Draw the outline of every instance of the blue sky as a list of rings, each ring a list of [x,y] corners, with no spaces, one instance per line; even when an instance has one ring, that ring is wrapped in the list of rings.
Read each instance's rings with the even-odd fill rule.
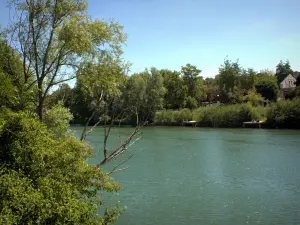
[[[300,70],[300,0],[253,0],[249,1],[239,0],[209,0],[204,1],[198,0],[89,0],[89,13],[93,18],[106,19],[113,18],[124,26],[124,30],[128,35],[127,45],[124,49],[124,58],[132,63],[131,72],[139,72],[148,67],[154,66],[160,69],[165,68],[176,70],[180,70],[181,66],[187,63],[194,64],[203,71],[201,76],[208,77],[215,76],[225,57],[234,60],[238,58],[242,66],[254,68],[255,70],[268,69],[275,71],[276,66],[279,61],[289,59],[293,70]],[[1,0],[0,7],[1,7],[0,16],[1,24],[7,24],[8,11],[5,7],[5,1]]]

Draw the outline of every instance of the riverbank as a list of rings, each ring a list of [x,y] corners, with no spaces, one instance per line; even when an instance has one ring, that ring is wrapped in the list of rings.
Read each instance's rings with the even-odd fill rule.
[[[182,126],[184,121],[196,121],[193,125],[203,127],[216,127],[239,128],[243,127],[243,122],[254,121],[261,120],[259,121],[264,121],[262,128],[281,128],[300,129],[300,99],[295,99],[291,100],[283,100],[273,103],[266,107],[254,107],[249,104],[240,104],[206,107],[202,107],[193,110],[185,109],[175,111],[171,110],[163,110],[156,113],[154,119],[154,125]]]

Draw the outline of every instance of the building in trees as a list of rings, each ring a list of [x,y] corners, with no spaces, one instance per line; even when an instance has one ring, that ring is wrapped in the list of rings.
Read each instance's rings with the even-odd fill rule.
[[[280,84],[280,97],[284,97],[286,94],[287,93],[293,90],[296,86],[296,78],[291,74],[289,74]]]

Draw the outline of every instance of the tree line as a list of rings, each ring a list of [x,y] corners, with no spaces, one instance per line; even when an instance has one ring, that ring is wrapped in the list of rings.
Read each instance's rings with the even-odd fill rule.
[[[195,66],[190,64],[181,67],[181,71],[174,71],[166,69],[160,69],[152,68],[129,76],[124,73],[125,70],[121,70],[120,74],[114,80],[117,87],[116,92],[113,96],[106,96],[101,99],[102,103],[97,103],[94,98],[96,89],[101,94],[101,89],[98,88],[102,81],[98,78],[92,79],[90,74],[87,82],[87,76],[79,76],[73,89],[67,84],[63,84],[56,90],[48,96],[47,107],[51,107],[59,102],[63,102],[64,106],[70,109],[74,117],[73,123],[82,123],[88,119],[91,114],[95,111],[97,112],[93,120],[94,124],[106,111],[106,117],[101,119],[103,123],[111,117],[115,117],[121,123],[134,123],[136,113],[144,120],[153,121],[156,111],[165,109],[167,110],[194,109],[214,103],[219,102],[223,104],[237,104],[248,102],[255,106],[264,105],[269,102],[273,102],[277,100],[279,96],[279,84],[287,75],[292,74],[299,79],[298,72],[292,70],[289,61],[284,62],[280,61],[276,68],[276,73],[266,70],[257,72],[252,69],[245,69],[240,65],[238,61],[234,62],[226,59],[219,69],[219,73],[213,78],[208,78],[204,79],[201,75],[202,71]],[[298,88],[287,94],[287,98],[291,98],[299,96]]]

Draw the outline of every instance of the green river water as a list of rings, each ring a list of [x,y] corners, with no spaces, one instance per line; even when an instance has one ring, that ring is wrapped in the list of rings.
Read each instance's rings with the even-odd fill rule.
[[[125,189],[119,193],[109,198],[107,203],[119,200],[128,208],[116,224],[127,225],[157,224],[170,225],[226,224],[230,225],[251,224],[300,224],[300,131],[286,130],[192,128],[179,127],[148,127],[143,129],[142,138],[128,149],[127,153],[105,167],[108,171],[115,165],[134,153],[134,157],[124,166],[131,165],[128,170],[113,174]],[[98,150],[103,145],[103,131],[100,127],[87,138]],[[117,137],[129,135],[132,128],[121,128],[112,130],[111,141],[116,146],[119,141]],[[101,157],[102,153],[91,160],[95,164]],[[83,128],[75,127],[75,131],[79,132]]]

